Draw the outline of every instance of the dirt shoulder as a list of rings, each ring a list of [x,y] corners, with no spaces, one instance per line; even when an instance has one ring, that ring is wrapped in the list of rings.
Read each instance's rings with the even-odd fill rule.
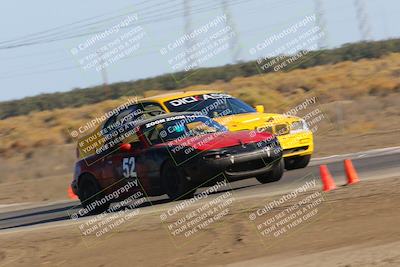
[[[395,179],[389,179],[365,181],[353,186],[342,187],[335,191],[324,194],[324,200],[318,207],[319,215],[306,220],[288,232],[277,236],[271,235],[267,237],[261,235],[257,226],[259,222],[249,220],[249,215],[282,196],[276,196],[265,198],[238,199],[230,207],[229,213],[221,219],[203,228],[195,235],[178,239],[172,235],[167,226],[176,221],[169,218],[166,224],[159,221],[163,210],[140,214],[126,224],[121,224],[106,235],[96,238],[90,238],[81,234],[79,223],[51,228],[43,228],[0,234],[3,245],[0,251],[0,266],[69,266],[73,265],[94,266],[114,266],[118,265],[143,266],[222,266],[231,264],[238,266],[318,266],[343,266],[400,266],[400,257],[398,227],[400,220],[398,209],[400,202],[399,190],[400,176]],[[268,212],[269,219],[293,206],[296,202],[289,200],[280,207]]]

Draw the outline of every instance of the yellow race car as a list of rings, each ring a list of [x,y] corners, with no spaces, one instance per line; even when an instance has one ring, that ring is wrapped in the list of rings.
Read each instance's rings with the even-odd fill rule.
[[[108,119],[98,126],[91,136],[81,139],[78,146],[78,153],[80,158],[93,154],[105,142],[104,140],[111,127],[113,129],[127,121],[145,118],[163,113],[192,111],[201,113],[212,118],[216,121],[225,126],[231,131],[251,130],[259,132],[266,131],[273,133],[277,136],[283,151],[286,170],[302,168],[307,167],[314,149],[312,132],[308,128],[306,122],[300,118],[292,116],[285,116],[280,114],[270,113],[265,113],[263,106],[259,105],[254,108],[239,99],[222,92],[202,90],[204,91],[197,91],[175,92],[142,99],[136,103],[131,105]]]

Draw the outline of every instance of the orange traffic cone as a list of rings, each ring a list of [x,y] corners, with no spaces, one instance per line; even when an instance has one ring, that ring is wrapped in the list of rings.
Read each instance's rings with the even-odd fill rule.
[[[360,181],[357,173],[353,165],[351,160],[349,159],[345,159],[344,162],[345,171],[347,179],[347,184],[349,185],[357,183]]]
[[[79,198],[76,196],[78,195],[75,195],[73,191],[71,186],[69,186],[67,192],[68,192],[68,196],[69,198],[74,200]]]
[[[325,191],[325,192],[333,190],[337,188],[331,174],[330,173],[326,165],[321,165],[320,168],[320,174],[323,185],[323,191]]]

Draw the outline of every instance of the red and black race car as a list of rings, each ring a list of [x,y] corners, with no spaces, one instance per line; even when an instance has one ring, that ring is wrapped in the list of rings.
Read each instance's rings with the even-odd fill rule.
[[[248,131],[230,132],[223,126],[208,117],[191,113],[170,113],[152,117],[146,120],[126,122],[113,132],[102,147],[96,154],[80,160],[76,163],[72,189],[80,197],[83,207],[92,206],[94,201],[97,211],[107,209],[110,203],[140,191],[148,196],[155,196],[167,194],[171,200],[192,197],[196,187],[213,184],[222,180],[232,181],[254,177],[262,184],[279,180],[283,173],[283,165],[281,149],[275,136],[267,132],[260,133]]]

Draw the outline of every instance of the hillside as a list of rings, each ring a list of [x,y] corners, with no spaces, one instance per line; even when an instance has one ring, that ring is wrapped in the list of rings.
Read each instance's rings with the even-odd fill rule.
[[[123,96],[130,96],[138,94],[142,94],[147,91],[155,89],[162,90],[174,90],[196,85],[211,84],[217,81],[223,81],[227,82],[239,77],[248,77],[260,74],[254,61],[253,61],[211,68],[203,68],[198,71],[188,79],[183,79],[188,73],[174,73],[175,80],[171,74],[133,81],[129,81],[111,84],[105,92],[104,86],[99,86],[81,89],[77,89],[67,92],[59,93],[43,94],[32,97],[28,97],[18,100],[0,102],[0,119],[21,115],[26,115],[33,111],[53,110],[58,108],[79,107],[100,102],[111,99],[118,99]],[[393,40],[376,41],[347,44],[341,47],[333,49],[308,52],[308,60],[303,61],[296,65],[291,69],[301,69],[347,61],[357,61],[361,59],[366,59],[379,58],[393,52],[400,52],[400,39],[391,39]],[[180,80],[177,83],[175,79]]]

